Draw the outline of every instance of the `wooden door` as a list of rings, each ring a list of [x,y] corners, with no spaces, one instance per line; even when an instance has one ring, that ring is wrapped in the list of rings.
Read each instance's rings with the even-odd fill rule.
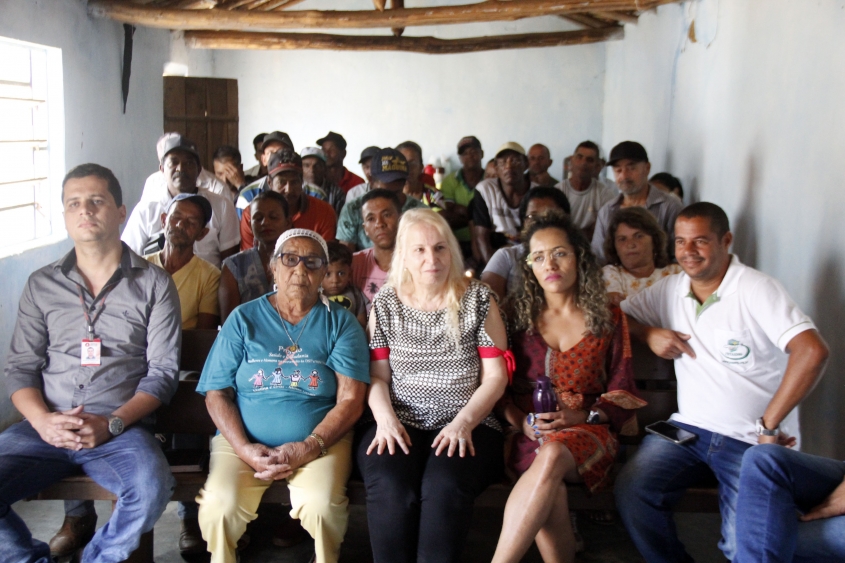
[[[238,147],[238,88],[236,79],[228,79],[164,76],[164,132],[179,132],[197,144],[204,169],[212,169],[212,155],[219,146],[226,144]]]

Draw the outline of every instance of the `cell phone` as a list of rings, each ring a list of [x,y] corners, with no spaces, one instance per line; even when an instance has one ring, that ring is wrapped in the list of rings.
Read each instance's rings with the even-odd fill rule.
[[[677,444],[684,444],[695,440],[698,436],[667,421],[659,421],[645,427],[646,431]]]

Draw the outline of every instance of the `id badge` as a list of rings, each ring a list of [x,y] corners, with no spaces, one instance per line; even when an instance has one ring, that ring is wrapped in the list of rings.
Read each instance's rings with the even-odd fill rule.
[[[94,339],[92,340],[84,339],[81,344],[81,366],[99,366],[101,363],[101,343],[100,339]]]

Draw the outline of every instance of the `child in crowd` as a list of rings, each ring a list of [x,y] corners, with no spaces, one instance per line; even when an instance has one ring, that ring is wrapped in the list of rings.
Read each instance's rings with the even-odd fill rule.
[[[359,288],[351,284],[351,276],[352,254],[349,249],[337,241],[328,243],[329,257],[328,271],[322,283],[323,293],[331,300],[336,302],[355,315],[361,325],[365,327],[367,322],[367,310],[368,300]]]

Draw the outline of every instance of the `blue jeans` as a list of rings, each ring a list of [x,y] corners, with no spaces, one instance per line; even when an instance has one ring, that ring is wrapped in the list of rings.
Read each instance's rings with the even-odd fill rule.
[[[822,502],[845,479],[845,462],[805,454],[775,445],[761,445],[748,449],[743,458],[738,502],[736,563],[814,562],[845,561],[845,515],[805,523],[798,521],[798,511],[805,512]]]
[[[678,538],[672,512],[673,507],[683,495],[686,489],[715,476],[718,481],[719,504],[722,520],[720,548],[728,560],[733,560],[736,548],[735,537],[735,509],[738,493],[741,462],[743,454],[751,445],[747,443],[699,428],[672,421],[677,425],[696,434],[698,438],[690,443],[678,445],[654,435],[647,435],[635,455],[623,467],[615,486],[616,503],[624,524],[641,554],[650,563],[694,561]]]
[[[131,427],[122,434],[97,447],[76,452],[52,446],[44,441],[26,420],[0,433],[0,545],[0,561],[7,563],[48,563],[50,559],[49,546],[45,543],[34,539],[25,524],[10,507],[13,503],[36,494],[45,487],[66,477],[83,471],[99,484],[116,495],[118,499],[109,522],[99,529],[83,553],[83,563],[115,563],[125,560],[138,547],[141,534],[151,530],[172,495],[175,482],[157,441],[152,434],[138,427]]]

